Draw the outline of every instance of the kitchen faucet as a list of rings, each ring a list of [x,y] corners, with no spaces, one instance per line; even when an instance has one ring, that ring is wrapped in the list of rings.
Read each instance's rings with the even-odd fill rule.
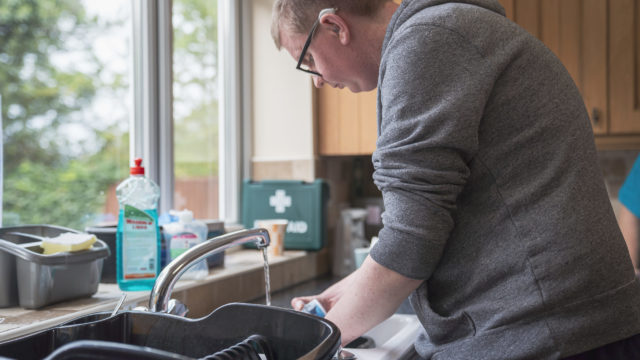
[[[182,274],[192,265],[208,256],[231,247],[253,242],[261,249],[269,245],[270,241],[269,235],[267,230],[259,228],[259,229],[242,230],[219,236],[208,240],[189,249],[172,261],[162,270],[157,279],[151,292],[149,303],[149,310],[155,312],[167,312],[170,298],[174,285]]]

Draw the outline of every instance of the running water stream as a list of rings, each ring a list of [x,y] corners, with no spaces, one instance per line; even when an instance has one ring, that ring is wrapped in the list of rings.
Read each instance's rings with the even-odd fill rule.
[[[268,261],[267,251],[267,247],[262,247],[263,258],[264,262],[264,269],[265,285],[265,289],[266,305],[269,306],[271,305],[270,284],[270,273]]]

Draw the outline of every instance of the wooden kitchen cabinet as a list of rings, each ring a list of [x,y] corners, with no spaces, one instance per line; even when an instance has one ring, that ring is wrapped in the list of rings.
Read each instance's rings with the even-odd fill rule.
[[[350,155],[371,155],[376,148],[377,132],[377,90],[355,94],[347,89],[339,90],[326,85],[321,88],[315,90],[316,101],[317,145],[317,151],[319,155],[329,156]],[[402,0],[393,0],[399,4]]]
[[[580,90],[590,117],[598,148],[602,150],[609,149],[640,149],[640,59],[640,0],[499,0],[505,9],[507,16],[544,42],[562,61]],[[318,149],[319,155],[346,155],[371,154],[375,148],[376,130],[376,91],[364,94],[353,94],[346,90],[337,90],[326,86],[317,91]]]
[[[352,93],[347,89],[339,90],[326,85],[316,90],[317,106],[318,151],[319,155],[361,155],[372,154],[374,150],[377,136],[376,100],[377,90],[364,93]]]
[[[617,120],[611,123],[610,132],[614,134],[640,134],[640,0],[610,0],[609,5],[609,62],[610,116]]]
[[[638,61],[640,57],[640,0],[500,0],[509,18],[523,27],[543,41],[561,60],[573,78],[581,92],[592,123],[598,149],[640,149],[640,65]]]
[[[520,25],[542,41],[560,58],[580,90],[591,119],[595,135],[607,134],[609,119],[607,87],[607,1],[599,0],[500,0],[509,18]]]

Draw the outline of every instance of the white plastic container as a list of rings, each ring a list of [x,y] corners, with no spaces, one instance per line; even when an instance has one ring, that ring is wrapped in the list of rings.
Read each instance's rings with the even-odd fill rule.
[[[178,217],[178,222],[169,223],[163,226],[166,241],[168,249],[169,259],[173,260],[190,248],[204,242],[207,238],[208,229],[206,223],[193,219],[193,212],[187,209],[175,213]],[[205,259],[195,264],[183,274],[182,279],[200,279],[208,276],[208,267]]]

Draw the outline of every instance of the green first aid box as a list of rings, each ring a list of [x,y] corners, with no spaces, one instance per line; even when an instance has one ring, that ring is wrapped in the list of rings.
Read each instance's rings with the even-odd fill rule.
[[[328,186],[324,180],[317,179],[311,182],[284,180],[268,180],[257,182],[247,180],[243,183],[242,196],[242,223],[247,228],[255,228],[255,221],[267,219],[284,219],[288,220],[284,244],[285,249],[308,250],[320,250],[325,244],[326,210],[326,202],[328,198]]]

